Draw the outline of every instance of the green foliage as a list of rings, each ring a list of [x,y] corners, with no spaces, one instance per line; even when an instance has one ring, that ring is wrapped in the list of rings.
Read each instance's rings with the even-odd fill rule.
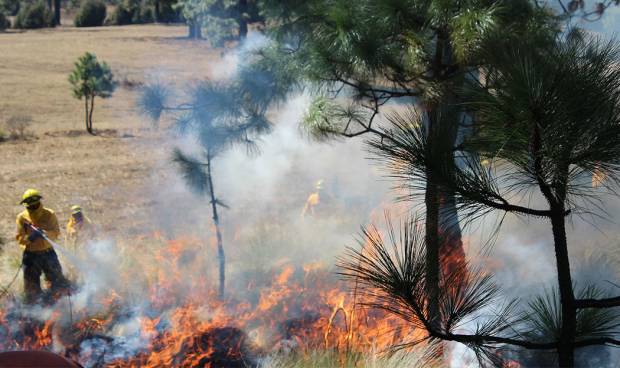
[[[206,31],[209,41],[215,46],[222,46],[226,41],[238,38],[241,24],[262,19],[259,14],[257,1],[248,0],[246,9],[241,9],[238,0],[178,0],[177,8],[181,10],[183,16],[189,24],[199,23]]]
[[[92,127],[94,105],[95,97],[107,98],[111,96],[116,86],[112,73],[108,65],[104,62],[99,62],[95,55],[87,52],[76,61],[74,69],[69,76],[69,81],[72,86],[72,91],[75,98],[80,99],[85,99],[85,119],[86,129],[89,133],[94,134]]]
[[[13,16],[17,14],[20,8],[21,3],[17,0],[0,0],[0,13],[2,13],[6,15],[11,15]]]
[[[467,142],[469,148],[485,157],[510,164],[513,179],[519,181],[521,189],[531,187],[549,187],[555,197],[576,209],[585,210],[583,203],[595,198],[590,179],[594,174],[607,177],[603,185],[611,189],[617,185],[620,178],[620,118],[620,72],[616,65],[620,52],[618,44],[572,34],[569,38],[550,47],[540,48],[533,47],[526,41],[515,43],[503,54],[490,52],[487,56],[494,64],[486,71],[491,85],[498,86],[493,93],[472,86],[472,99],[468,104],[476,113],[479,132]],[[533,133],[537,140],[532,142]]]
[[[207,165],[200,162],[195,159],[184,154],[178,147],[173,153],[173,161],[178,165],[183,176],[189,188],[199,194],[203,195],[208,193],[210,189],[209,182],[208,172],[206,167]]]
[[[5,29],[10,28],[11,24],[9,19],[5,16],[5,14],[0,12],[0,31],[4,31]]]
[[[111,25],[118,25],[137,24],[152,23],[154,20],[154,13],[152,7],[144,0],[124,0],[119,3],[111,15],[106,21],[106,24]]]
[[[115,83],[113,79],[113,75],[107,63],[98,61],[95,55],[87,52],[76,61],[74,69],[69,76],[69,80],[73,88],[74,97],[80,99],[94,96],[103,98],[107,98],[111,96],[115,88]]]
[[[156,14],[156,21],[159,22],[168,23],[181,21],[181,13],[176,6],[177,2],[176,0],[154,0],[154,2],[157,2],[159,6],[159,15]]]
[[[28,3],[21,7],[15,19],[14,27],[22,29],[33,29],[49,27],[54,27],[53,14],[46,5],[44,1],[40,0],[32,3]]]
[[[204,17],[203,25],[206,31],[207,38],[214,47],[223,47],[226,41],[234,40],[237,36],[237,28],[238,26],[236,20],[231,18],[224,18],[208,15]]]
[[[313,102],[303,117],[302,126],[310,136],[319,141],[323,141],[337,138],[345,131],[349,131],[349,126],[353,125],[356,126],[369,119],[367,112],[354,104],[350,104],[345,106],[323,96],[319,96]]]
[[[529,303],[529,311],[526,316],[525,322],[528,324],[529,330],[526,336],[533,341],[546,341],[557,340],[560,335],[562,313],[561,312],[560,299],[556,287],[534,298]],[[597,309],[592,308],[588,309],[580,309],[577,313],[577,324],[576,341],[589,338],[613,338],[620,327],[620,312],[615,308],[608,309],[602,308]],[[606,298],[611,296],[595,286],[580,287],[576,292],[576,299],[599,299]]]
[[[85,0],[81,5],[79,10],[74,19],[74,23],[76,27],[91,27],[102,26],[104,21],[106,17],[106,6],[104,2],[100,0]]]

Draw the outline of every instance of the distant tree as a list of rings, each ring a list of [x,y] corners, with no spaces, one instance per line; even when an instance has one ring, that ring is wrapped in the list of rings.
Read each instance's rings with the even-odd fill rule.
[[[53,14],[48,7],[43,1],[37,1],[29,3],[23,4],[22,5],[15,19],[14,26],[15,28],[28,29],[33,29],[49,27],[53,27],[54,23]]]
[[[103,25],[104,21],[106,17],[106,7],[105,3],[101,0],[85,0],[81,5],[78,12],[74,18],[74,23],[76,27],[94,27]]]
[[[14,0],[0,0],[0,13],[4,13],[4,14],[13,16],[17,14],[20,8],[20,1]]]
[[[176,8],[177,0],[152,0],[153,12],[155,21],[165,23],[175,22],[180,21],[180,12],[177,6]]]
[[[0,31],[4,31],[5,29],[10,28],[11,24],[9,19],[8,19],[4,13],[0,12]]]
[[[188,38],[202,38],[202,27],[206,29],[210,42],[215,45],[221,45],[224,41],[237,38],[242,39],[246,37],[248,30],[248,23],[252,21],[256,21],[260,20],[258,8],[258,2],[255,0],[181,0],[178,5],[181,7],[183,15],[187,21],[189,29]]]
[[[181,13],[186,20],[188,28],[188,38],[193,39],[202,39],[202,26],[204,18],[209,10],[209,4],[203,0],[180,0],[176,5],[181,9]]]
[[[54,25],[60,25],[61,23],[61,0],[54,0]]]
[[[84,99],[85,113],[85,121],[86,129],[90,134],[94,134],[93,127],[93,114],[95,97],[106,98],[111,97],[116,85],[113,79],[113,75],[108,65],[104,62],[99,62],[95,55],[87,52],[75,62],[75,66],[69,77],[74,97],[78,99]]]
[[[166,89],[158,85],[153,85],[146,88],[140,100],[141,109],[155,120],[159,120],[162,114],[166,112],[173,115],[178,130],[181,134],[194,137],[202,149],[195,155],[188,155],[179,149],[175,150],[173,159],[179,166],[190,188],[198,194],[206,195],[209,199],[216,236],[219,268],[219,296],[223,298],[225,291],[225,269],[226,265],[219,211],[221,207],[227,207],[217,195],[215,189],[214,166],[218,158],[228,150],[236,146],[243,146],[250,153],[257,152],[256,138],[270,131],[271,125],[263,118],[266,106],[263,100],[254,100],[255,93],[247,93],[249,86],[234,82],[221,83],[201,82],[189,91],[190,98],[188,102],[174,106],[169,105]],[[265,85],[255,85],[256,88],[265,88]]]

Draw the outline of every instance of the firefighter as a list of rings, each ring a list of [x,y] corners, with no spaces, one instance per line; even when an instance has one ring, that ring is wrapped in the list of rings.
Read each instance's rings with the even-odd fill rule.
[[[27,189],[23,195],[20,203],[27,208],[17,216],[16,222],[17,226],[16,239],[24,251],[22,259],[24,282],[25,302],[29,304],[37,302],[42,295],[40,280],[42,273],[49,283],[53,296],[57,297],[69,288],[69,283],[64,276],[56,253],[52,245],[44,237],[53,241],[59,238],[60,231],[58,221],[54,212],[41,204],[42,195],[35,189]]]
[[[66,243],[68,245],[76,252],[84,242],[94,239],[95,234],[94,227],[91,221],[83,212],[82,208],[78,205],[71,206],[71,216],[67,224]]]

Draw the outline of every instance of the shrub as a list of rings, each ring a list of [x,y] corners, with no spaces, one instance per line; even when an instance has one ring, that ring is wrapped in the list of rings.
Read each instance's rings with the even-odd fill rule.
[[[140,6],[134,14],[133,21],[134,24],[136,24],[153,23],[155,19],[154,14],[154,12],[152,8],[147,6]]]
[[[0,31],[4,31],[5,29],[10,28],[10,24],[11,25],[9,20],[4,14],[0,12]]]
[[[106,17],[106,6],[104,2],[100,0],[85,0],[80,7],[78,12],[74,20],[75,27],[93,27],[102,26],[104,21]]]
[[[175,6],[177,1],[173,0],[160,0],[159,3],[159,14],[156,20],[157,22],[170,23],[182,21],[181,12],[179,8]],[[155,10],[152,11],[155,13]]]
[[[0,13],[2,13],[13,16],[17,14],[20,8],[20,1],[16,0],[0,0]]]
[[[150,23],[154,21],[154,15],[153,8],[144,1],[136,0],[125,0],[120,2],[112,14],[106,21],[106,25],[120,25],[135,24]]]
[[[25,139],[33,135],[33,134],[29,129],[32,123],[32,117],[25,115],[13,115],[6,121],[5,126],[10,139]]]
[[[48,27],[54,27],[53,14],[47,7],[43,0],[31,3],[22,6],[17,15],[14,26],[15,28],[28,29],[32,29]]]

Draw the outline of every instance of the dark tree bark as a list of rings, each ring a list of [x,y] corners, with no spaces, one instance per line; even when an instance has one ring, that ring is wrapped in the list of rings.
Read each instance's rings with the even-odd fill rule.
[[[247,20],[248,6],[247,0],[239,0],[238,5],[238,14],[239,34],[239,38],[242,39],[246,38],[248,30]]]
[[[154,5],[155,21],[157,22],[161,22],[160,4],[160,0],[156,0],[154,1]]]
[[[574,367],[574,344],[576,329],[576,313],[574,292],[573,290],[566,236],[564,207],[560,205],[553,209],[553,214],[551,219],[557,268],[558,281],[560,294],[560,300],[562,319],[558,347],[559,367]]]
[[[188,38],[195,39],[201,39],[202,37],[202,26],[199,20],[194,19],[194,20],[189,21],[187,24],[189,35],[188,33]]]
[[[427,312],[432,326],[439,331],[439,291],[440,269],[439,234],[439,213],[438,190],[437,186],[434,182],[432,172],[427,172],[427,179],[425,196],[426,218],[425,234],[426,252],[425,266],[426,276],[426,282],[425,287],[428,298],[428,308]],[[432,122],[429,127],[432,129]]]
[[[61,0],[54,0],[54,24],[56,25],[60,25],[61,23]]]
[[[426,246],[426,291],[429,298],[429,317],[431,321],[437,321],[439,312],[438,300],[439,294],[439,285],[442,269],[447,272],[450,268],[445,263],[450,261],[453,254],[465,255],[462,248],[461,233],[456,208],[454,193],[447,191],[439,185],[432,167],[428,167],[426,175],[427,179],[425,196],[426,218],[425,236]],[[446,91],[447,95],[439,102],[430,106],[427,115],[427,130],[430,150],[434,150],[439,143],[435,140],[447,138],[445,137],[440,137],[438,132],[450,132],[448,139],[455,141],[458,129],[458,120],[449,123],[454,126],[440,128],[439,124],[446,124],[446,116],[450,116],[449,111],[455,108],[456,101],[455,96]],[[447,32],[439,31],[433,63],[433,74],[439,76],[445,73],[445,65],[452,65],[452,51]],[[448,166],[455,164],[452,152],[442,153],[442,157],[437,157],[436,152],[427,152],[428,156],[439,160],[446,161]]]
[[[87,130],[90,134],[94,135],[93,126],[93,119],[94,103],[95,97],[93,94],[90,98],[90,110],[88,116],[88,125]]]
[[[197,21],[194,25],[195,29],[194,33],[196,39],[202,39],[202,26],[200,21]]]
[[[225,293],[225,255],[223,245],[223,241],[219,223],[219,218],[217,208],[217,201],[214,190],[213,185],[211,165],[211,155],[207,153],[207,175],[209,187],[209,193],[211,201],[213,220],[216,233],[217,245],[217,252],[219,267],[219,281],[218,296],[222,299]]]
[[[197,20],[191,20],[193,21],[188,21],[188,38],[193,39],[201,39],[202,37],[202,28],[200,22]]]
[[[90,134],[89,125],[89,98],[87,97],[84,98],[85,110],[85,127],[88,133],[89,132]]]
[[[194,21],[188,21],[187,26],[188,24],[188,37],[189,39],[193,39],[196,37],[195,32],[195,28],[193,22]]]

